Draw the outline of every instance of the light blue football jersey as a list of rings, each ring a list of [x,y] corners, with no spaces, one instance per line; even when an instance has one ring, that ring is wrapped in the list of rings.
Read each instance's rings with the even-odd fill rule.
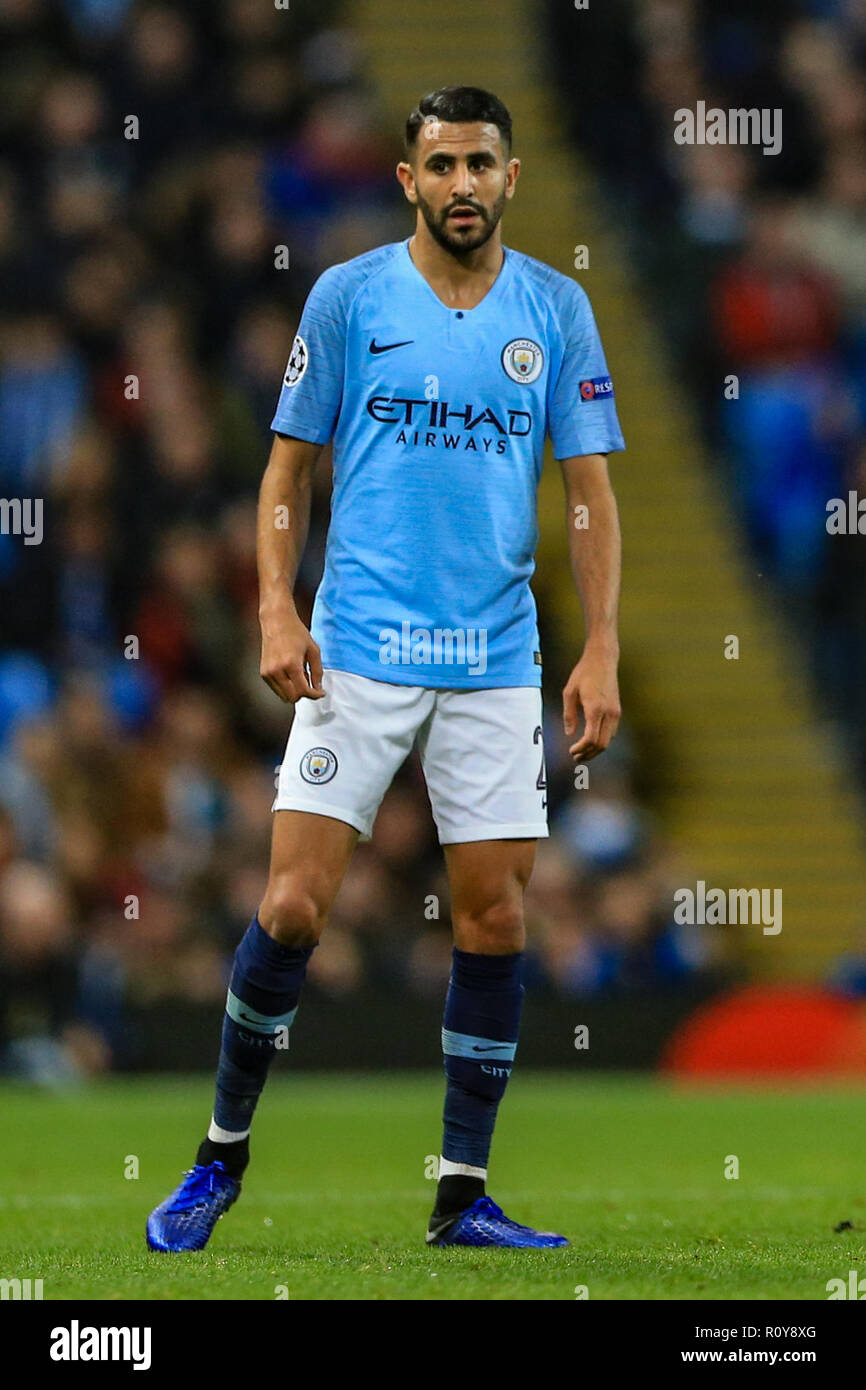
[[[537,491],[548,432],[556,459],[622,450],[624,445],[603,350],[588,298],[576,282],[531,257],[507,248],[500,274],[483,300],[472,310],[449,309],[438,297],[411,259],[408,238],[324,271],[307,298],[271,429],[321,445],[333,438],[333,495],[323,578],[316,597],[311,627],[326,666],[393,683],[445,688],[540,685],[541,663],[534,598],[530,586],[537,540]]]

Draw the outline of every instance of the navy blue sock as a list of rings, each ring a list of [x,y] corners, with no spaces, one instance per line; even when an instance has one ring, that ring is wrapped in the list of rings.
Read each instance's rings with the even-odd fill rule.
[[[276,1050],[287,1047],[289,1029],[295,1016],[308,962],[315,948],[287,947],[270,937],[255,916],[237,948],[227,998],[217,1076],[213,1123],[222,1130],[238,1134],[249,1130],[256,1105]]]
[[[506,1087],[516,1049],[524,990],[521,982],[523,952],[498,956],[469,953],[454,948],[452,970],[446,1000],[442,1039],[447,1084],[445,1101],[442,1157],[450,1161],[486,1169],[498,1107]]]

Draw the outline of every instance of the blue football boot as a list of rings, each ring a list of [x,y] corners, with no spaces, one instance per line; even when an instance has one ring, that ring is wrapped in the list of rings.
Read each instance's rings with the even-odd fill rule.
[[[511,1221],[491,1198],[484,1196],[479,1198],[455,1219],[451,1218],[427,1230],[426,1244],[440,1246],[494,1246],[510,1248],[551,1248],[568,1246],[570,1242],[564,1236],[547,1232],[539,1232],[529,1227]]]
[[[206,1166],[197,1164],[184,1175],[184,1181],[148,1218],[146,1232],[147,1244],[151,1250],[174,1253],[200,1250],[206,1245],[217,1222],[240,1195],[241,1183],[228,1175],[222,1162],[218,1160]]]

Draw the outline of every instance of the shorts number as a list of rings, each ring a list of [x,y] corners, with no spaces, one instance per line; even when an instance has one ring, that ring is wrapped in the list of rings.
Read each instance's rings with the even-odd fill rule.
[[[547,787],[545,757],[542,738],[543,738],[542,726],[537,726],[534,731],[533,738],[534,745],[542,744],[541,753],[541,762],[536,784],[538,790],[544,792]],[[546,807],[547,803],[547,799],[545,795],[542,799],[542,806]]]

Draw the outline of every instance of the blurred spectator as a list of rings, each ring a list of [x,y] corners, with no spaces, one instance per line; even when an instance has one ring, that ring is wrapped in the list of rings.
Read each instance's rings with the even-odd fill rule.
[[[103,1036],[78,1013],[77,963],[73,945],[72,907],[61,880],[49,870],[22,860],[6,865],[0,880],[0,1071],[45,1085],[55,1085],[106,1069],[111,1057]]]

